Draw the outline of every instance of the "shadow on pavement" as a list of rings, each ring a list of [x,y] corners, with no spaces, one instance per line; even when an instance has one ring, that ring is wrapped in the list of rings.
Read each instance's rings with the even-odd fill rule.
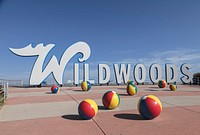
[[[155,89],[144,89],[147,91],[159,91],[161,90]]]
[[[170,91],[172,90],[166,89],[161,90],[164,91]]]
[[[107,109],[103,106],[98,106],[98,109],[101,110],[109,110]]]
[[[47,92],[44,94],[55,94],[57,93]]]
[[[79,92],[86,92],[88,91],[78,90],[74,90],[72,91]]]
[[[78,115],[71,114],[69,115],[65,115],[61,116],[62,118],[70,120],[85,120],[83,119]]]
[[[141,115],[137,114],[121,113],[120,114],[116,114],[113,116],[121,119],[134,120],[145,120]]]
[[[154,87],[149,87],[147,88],[157,89],[160,87],[156,86]]]
[[[120,96],[129,96],[131,95],[125,94],[117,94]]]

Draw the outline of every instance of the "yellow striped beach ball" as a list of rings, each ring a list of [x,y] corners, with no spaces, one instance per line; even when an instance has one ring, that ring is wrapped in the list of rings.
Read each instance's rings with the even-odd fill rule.
[[[91,85],[89,81],[84,81],[81,83],[81,87],[83,91],[89,91],[91,89]]]
[[[119,93],[117,93],[114,91],[108,91],[103,95],[102,100],[102,102],[105,108],[109,109],[113,109],[119,106],[120,102],[120,98],[118,94]]]
[[[126,90],[129,95],[133,95],[137,94],[138,89],[134,84],[130,84],[128,85]]]
[[[177,88],[177,86],[173,84],[170,85],[170,90],[173,91],[175,91]]]

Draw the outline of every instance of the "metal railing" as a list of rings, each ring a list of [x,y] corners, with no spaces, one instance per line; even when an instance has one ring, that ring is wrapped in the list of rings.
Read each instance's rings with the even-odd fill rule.
[[[9,84],[9,86],[23,86],[23,80],[6,80]]]
[[[198,85],[200,85],[200,77],[197,77],[193,78],[193,84]]]
[[[4,104],[6,99],[8,96],[8,82],[4,80],[0,80],[0,110],[2,108]]]

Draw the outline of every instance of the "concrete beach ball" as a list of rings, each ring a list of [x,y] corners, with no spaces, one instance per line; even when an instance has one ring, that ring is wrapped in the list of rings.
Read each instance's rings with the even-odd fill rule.
[[[177,86],[173,84],[172,84],[169,86],[171,91],[175,91],[177,88]]]
[[[79,104],[78,108],[78,112],[80,116],[84,119],[88,120],[92,118],[97,114],[98,110],[98,109],[97,105],[95,101],[90,99],[85,99],[87,100],[84,100]]]
[[[156,96],[152,95],[147,95],[142,97],[141,97],[138,103],[138,111],[144,119],[152,119],[158,116],[159,116],[160,112],[161,114],[162,109],[162,105],[160,101]]]
[[[102,100],[102,102],[105,108],[109,109],[113,109],[119,106],[120,102],[120,98],[118,94],[119,93],[117,93],[114,91],[108,91],[103,95]]]
[[[54,93],[59,93],[60,89],[57,85],[53,85],[51,88],[51,92]]]
[[[130,84],[128,85],[126,90],[129,95],[133,95],[137,94],[138,89],[134,84]]]
[[[165,88],[167,85],[166,81],[164,80],[159,80],[158,83],[159,88]]]
[[[81,83],[81,87],[83,91],[89,91],[91,87],[91,85],[89,81],[84,81]]]

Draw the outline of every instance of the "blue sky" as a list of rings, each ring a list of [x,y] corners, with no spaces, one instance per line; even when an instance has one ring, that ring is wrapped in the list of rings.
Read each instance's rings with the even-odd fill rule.
[[[8,47],[17,48],[21,48],[31,44],[35,46],[40,43],[48,44],[52,43],[56,45],[49,55],[48,61],[52,55],[56,55],[59,59],[63,52],[71,45],[79,41],[83,41],[89,44],[91,48],[91,55],[87,63],[90,63],[91,69],[91,78],[97,76],[97,63],[106,63],[112,65],[112,63],[131,63],[133,66],[138,63],[144,64],[148,67],[153,63],[159,63],[164,69],[164,63],[169,63],[176,64],[179,68],[182,63],[188,63],[192,65],[192,72],[200,72],[200,7],[200,1],[196,0],[150,0],[111,0],[107,1],[103,0],[96,1],[92,0],[56,0],[34,0],[30,1],[24,0],[0,0],[0,79],[21,79],[27,81],[36,57],[20,57],[13,54],[9,51]],[[72,78],[72,64],[78,61],[76,55],[66,67],[65,76],[65,80]]]

